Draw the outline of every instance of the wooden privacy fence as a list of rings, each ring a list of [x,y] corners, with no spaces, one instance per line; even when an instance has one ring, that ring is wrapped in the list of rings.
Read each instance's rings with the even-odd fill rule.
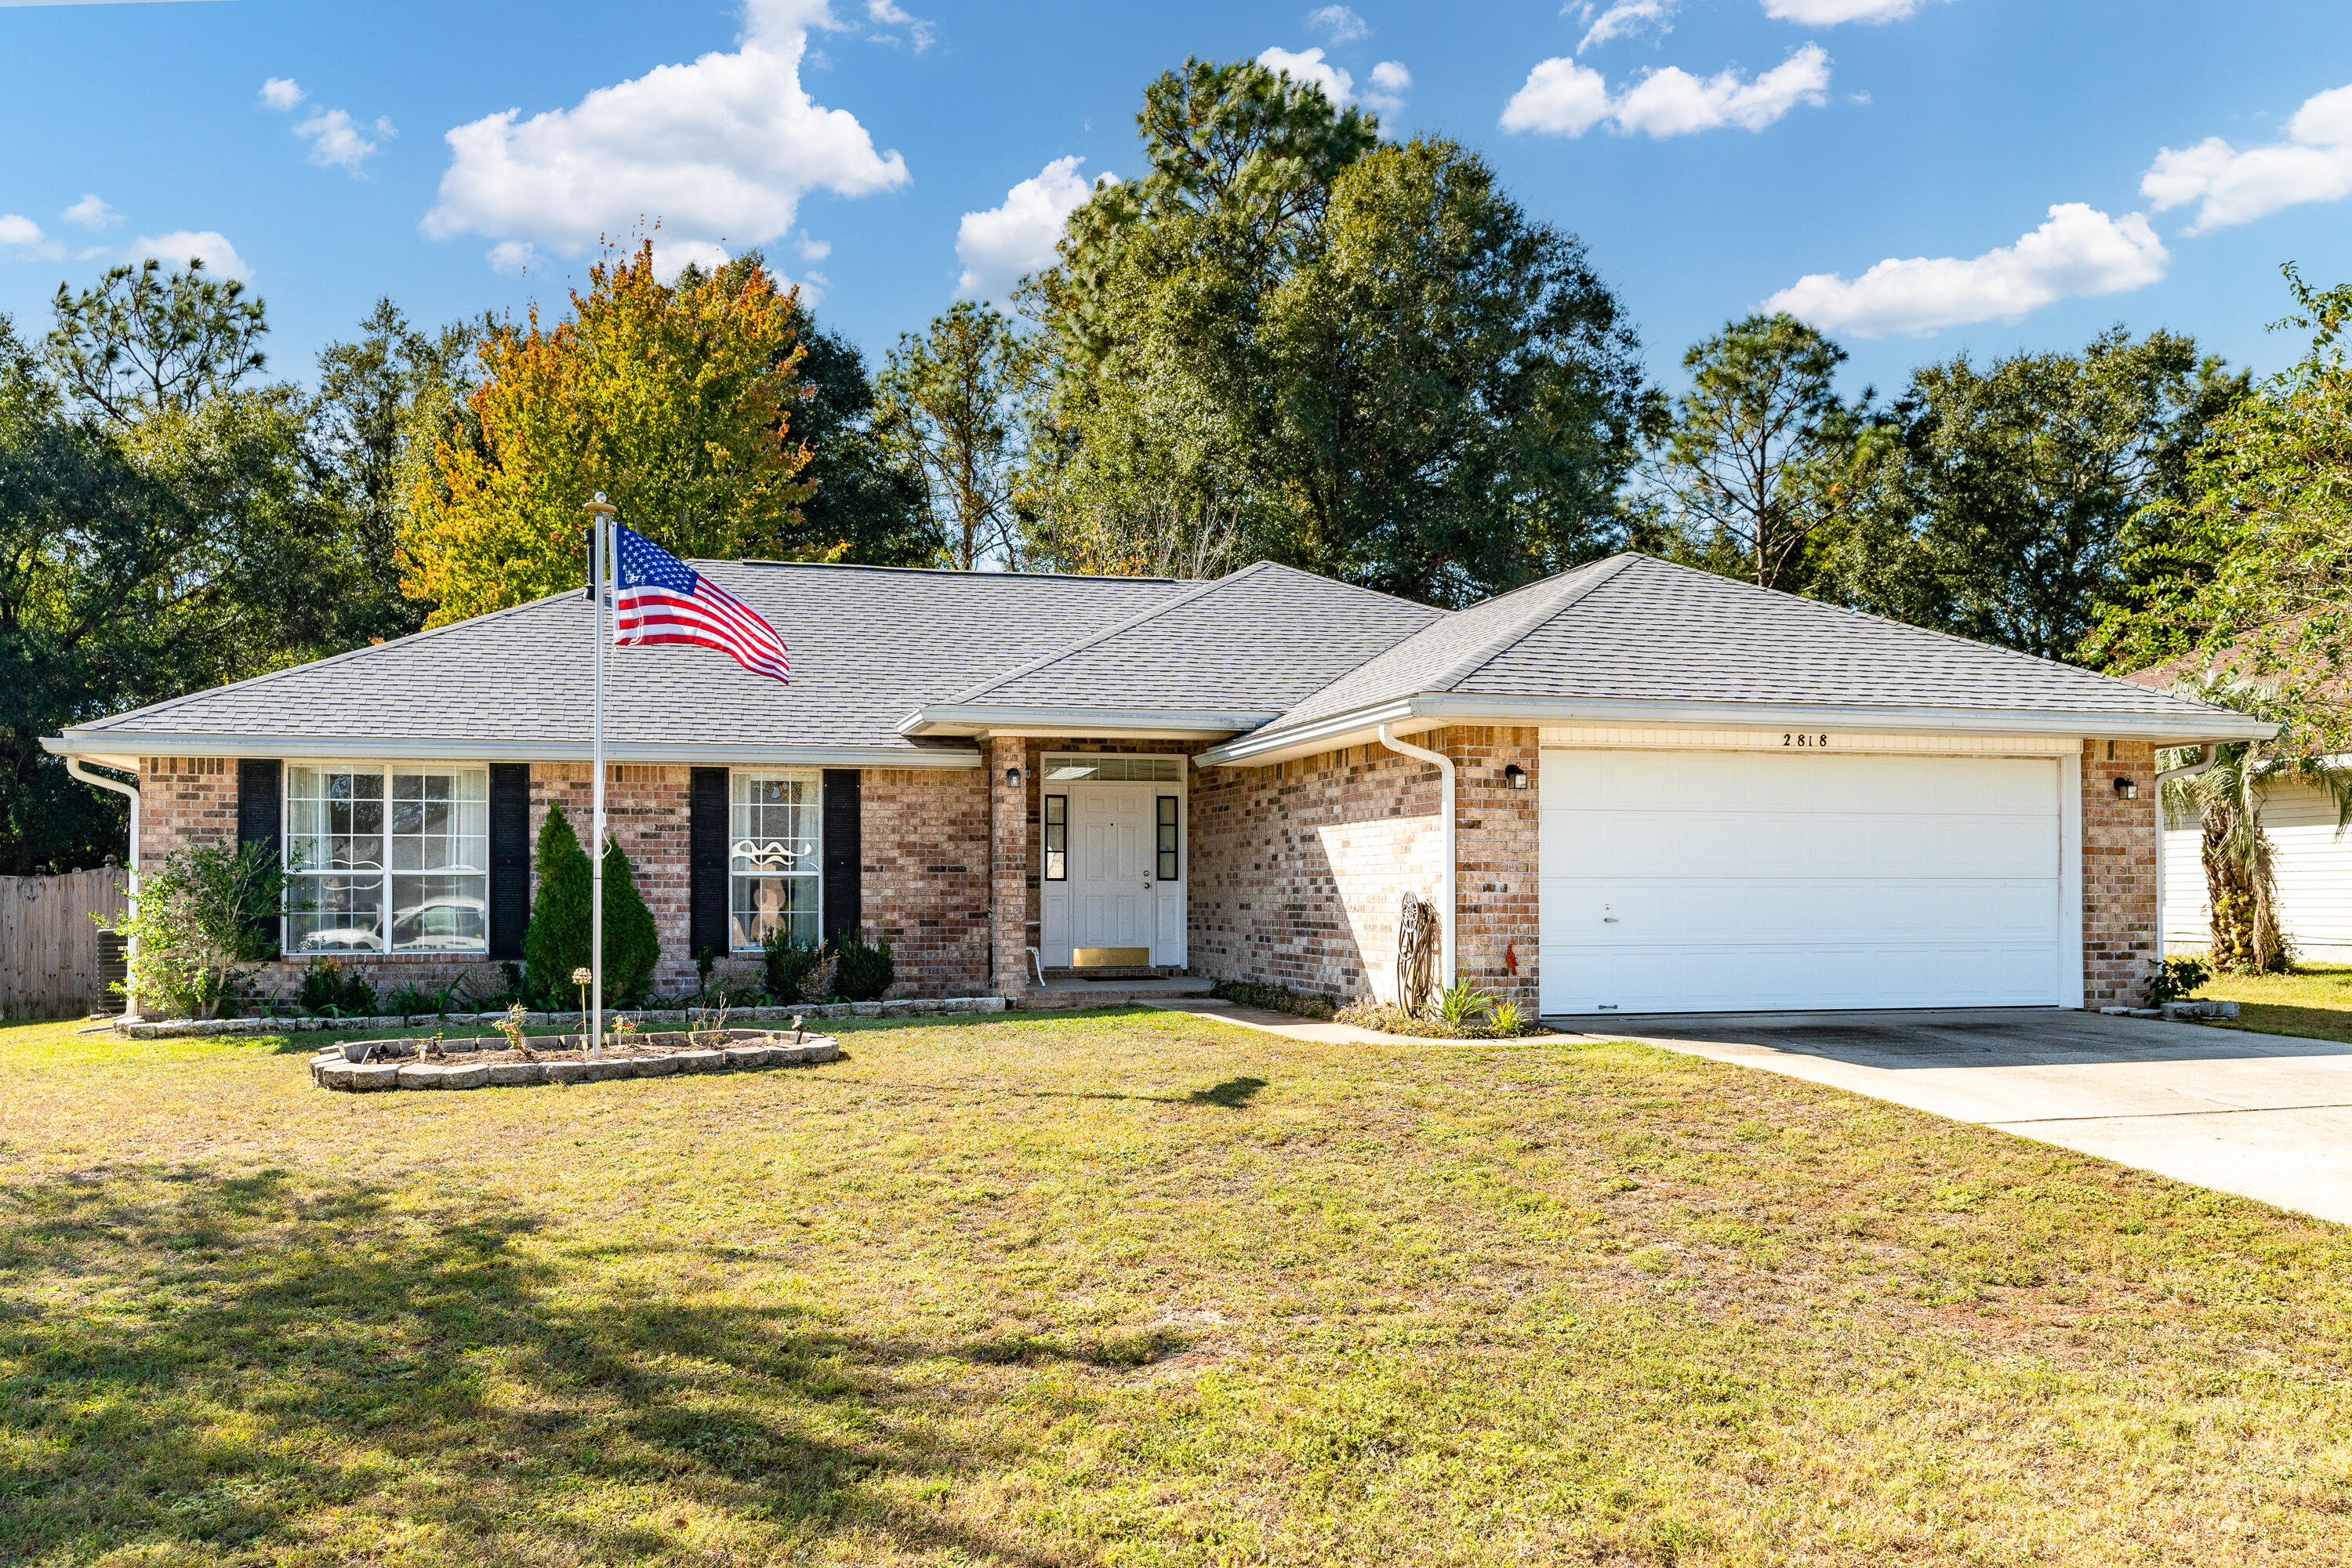
[[[102,970],[100,925],[110,928],[126,910],[125,872],[113,868],[53,876],[0,877],[0,1016],[17,1018],[75,1016],[98,1009],[119,1010],[122,998],[107,991],[106,981],[120,978],[119,957],[111,973]]]

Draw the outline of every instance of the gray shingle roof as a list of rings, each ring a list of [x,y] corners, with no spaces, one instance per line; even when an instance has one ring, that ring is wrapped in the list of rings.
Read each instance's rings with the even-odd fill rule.
[[[1000,574],[783,563],[697,562],[694,566],[749,602],[773,624],[791,648],[791,686],[750,674],[721,651],[675,646],[607,649],[608,744],[887,747],[911,752],[939,745],[898,735],[895,723],[912,707],[969,687],[1184,592],[1192,584],[1168,580]],[[592,607],[574,592],[76,727],[74,736],[100,742],[110,732],[587,744],[590,717]]]
[[[1266,736],[1335,715],[1424,692],[1512,697],[1897,708],[1918,707],[2096,712],[2156,720],[2210,718],[2217,709],[2081,668],[1777,592],[1642,555],[1625,554],[1570,572],[1455,613],[1307,698],[1259,733]]]
[[[1431,607],[1286,566],[1262,562],[1232,574],[1192,586],[1095,636],[982,683],[951,700],[958,705],[1050,706],[1278,712],[1444,616]]]

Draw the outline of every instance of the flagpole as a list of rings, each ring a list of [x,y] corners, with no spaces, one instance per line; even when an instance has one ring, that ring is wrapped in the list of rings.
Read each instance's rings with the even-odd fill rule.
[[[605,603],[608,582],[607,538],[614,510],[600,490],[587,509],[593,515],[591,583],[593,603],[593,694],[592,729],[592,766],[593,773],[591,1005],[584,1057],[600,1057],[604,1005],[603,981],[604,883],[606,832],[606,771],[604,760],[604,716]]]

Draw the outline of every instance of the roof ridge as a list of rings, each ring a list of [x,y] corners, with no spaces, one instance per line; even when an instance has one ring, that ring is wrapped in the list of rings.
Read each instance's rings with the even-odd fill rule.
[[[1504,628],[1470,654],[1456,661],[1423,688],[1432,690],[1450,690],[1540,626],[1566,611],[1643,556],[1636,552],[1625,552],[1557,575],[1549,581],[1559,585],[1555,597],[1540,601],[1536,610],[1508,621]]]
[[[548,603],[584,595],[585,584],[436,626],[427,626],[395,638],[373,642],[317,658],[287,665],[220,686],[184,693],[90,721],[88,725],[62,725],[60,731],[117,725],[121,721],[163,713],[183,703],[216,697],[299,671],[316,670],[382,650],[439,637],[489,621],[513,616]]]
[[[1838,605],[1660,558],[1627,552],[1662,566],[1699,578],[1711,578],[1832,613],[1870,620],[1914,633],[1935,637],[1974,650],[1988,650],[2052,668],[2147,690],[2156,689],[2118,676],[1982,639],[1973,638],[1853,606]],[[2236,711],[2199,699],[2179,697],[2177,692],[2164,691],[2158,694],[2216,711]]]
[[[1108,582],[1153,582],[1176,584],[1219,580],[1118,574],[1091,574],[1000,571],[843,562],[789,561],[768,558],[685,558],[688,566],[752,566],[809,570],[848,571],[930,575],[979,580]]]
[[[958,704],[973,701],[991,689],[1039,671],[1062,658],[1150,621],[1166,611],[1194,601],[1216,590],[1266,569],[1276,569],[1276,563],[1261,561],[1225,576],[1201,581],[1196,586],[1153,605],[1120,622],[1039,657],[1014,669],[992,677],[947,700]]]

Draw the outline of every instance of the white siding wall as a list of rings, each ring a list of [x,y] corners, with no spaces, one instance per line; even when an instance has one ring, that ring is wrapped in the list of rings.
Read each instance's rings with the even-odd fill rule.
[[[2300,784],[2278,786],[2266,798],[2263,820],[2274,844],[2283,930],[2305,960],[2352,963],[2352,832],[2337,837],[2336,806],[2327,791]],[[2164,941],[2168,952],[2201,952],[2210,941],[2206,890],[2199,847],[2201,835],[2194,828],[2168,830],[2164,838]]]

